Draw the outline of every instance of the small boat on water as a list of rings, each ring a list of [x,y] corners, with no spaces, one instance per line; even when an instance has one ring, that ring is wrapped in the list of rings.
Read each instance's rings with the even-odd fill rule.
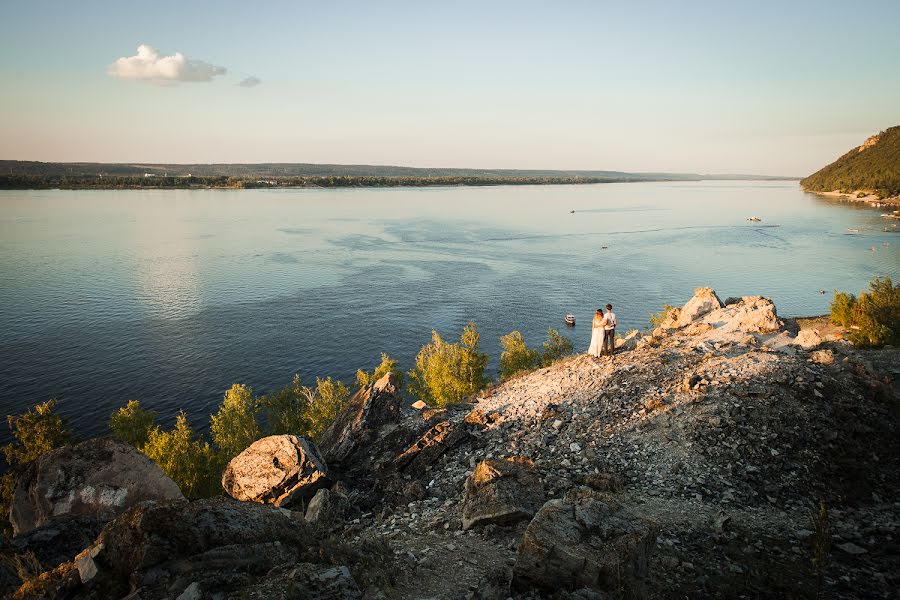
[[[854,234],[861,233],[861,229],[855,228],[848,228],[846,232]]]
[[[761,222],[762,220],[761,218],[754,216],[747,219],[747,220],[751,222]]]
[[[570,326],[574,326],[575,324],[575,315],[571,313],[567,313],[564,318],[567,325]]]

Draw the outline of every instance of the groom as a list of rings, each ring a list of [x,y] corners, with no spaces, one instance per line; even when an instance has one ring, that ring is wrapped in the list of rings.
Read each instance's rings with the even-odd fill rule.
[[[613,355],[615,350],[615,330],[617,322],[616,315],[612,311],[612,304],[606,304],[606,313],[604,321],[605,323],[604,327],[605,331],[601,352],[606,354]]]

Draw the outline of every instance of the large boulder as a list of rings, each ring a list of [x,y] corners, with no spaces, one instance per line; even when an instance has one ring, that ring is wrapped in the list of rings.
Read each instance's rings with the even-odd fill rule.
[[[304,438],[292,435],[276,435],[259,439],[230,461],[222,475],[222,486],[229,495],[237,500],[273,504],[280,507],[311,496],[320,488],[328,483],[326,464],[315,444]]]
[[[784,324],[778,317],[776,308],[771,299],[759,296],[746,296],[741,298],[739,302],[729,305],[723,309],[714,311],[703,317],[703,323],[711,326],[719,334],[736,332],[749,333],[772,333],[780,331],[784,328]]]
[[[550,500],[540,509],[527,528],[519,548],[513,572],[513,586],[519,589],[539,588],[549,592],[587,588],[631,598],[644,597],[650,555],[654,547],[657,533],[653,525],[636,517],[611,498],[584,488],[577,488],[567,493],[564,499]]]
[[[478,525],[495,524],[508,524],[531,518],[540,507],[544,500],[543,492],[540,480],[534,470],[534,463],[530,459],[517,457],[504,459],[488,459],[480,462],[465,483],[465,493],[461,511],[463,529],[469,529]]]
[[[10,518],[16,536],[58,519],[77,517],[87,517],[105,523],[134,505],[147,500],[176,500],[184,498],[178,487],[152,460],[129,445],[113,438],[95,438],[49,452],[22,468],[18,475],[16,486],[11,503]]]
[[[703,287],[695,289],[695,294],[678,312],[675,327],[682,327],[690,324],[707,314],[724,306],[720,299],[712,289],[707,287]]]
[[[401,403],[396,378],[392,373],[388,373],[372,385],[357,392],[349,402],[338,414],[334,421],[323,434],[319,443],[324,458],[331,467],[347,466],[351,462],[369,462],[373,461],[372,446],[377,440],[390,430],[394,429],[401,416]]]

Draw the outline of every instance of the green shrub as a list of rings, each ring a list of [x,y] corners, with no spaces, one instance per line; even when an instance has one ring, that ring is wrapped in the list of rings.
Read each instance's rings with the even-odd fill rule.
[[[567,337],[560,334],[559,331],[553,328],[549,328],[547,341],[543,345],[543,351],[541,360],[542,366],[548,366],[557,360],[572,353],[574,349],[572,341]]]
[[[333,421],[337,414],[347,403],[350,396],[349,390],[341,381],[335,381],[331,378],[317,378],[315,387],[304,386],[299,375],[295,374],[291,384],[278,391],[260,398],[259,403],[268,425],[267,435],[289,434],[303,436],[316,441]]]
[[[210,416],[210,430],[212,439],[218,450],[223,463],[227,463],[263,435],[257,419],[259,404],[253,396],[251,387],[241,384],[234,384],[226,393],[218,412]]]
[[[833,299],[830,306],[831,323],[844,327],[850,327],[854,321],[854,312],[856,308],[857,300],[854,295],[836,291],[835,290]]]
[[[663,304],[661,311],[657,313],[651,313],[649,318],[651,327],[657,327],[661,325],[668,317],[671,312],[677,308],[668,304]]]
[[[324,379],[317,377],[315,389],[303,386],[300,391],[305,398],[305,407],[303,415],[304,430],[307,437],[317,442],[325,431],[334,420],[338,413],[347,403],[349,399],[349,390],[342,382],[333,380],[329,377]]]
[[[146,443],[150,432],[155,427],[155,411],[144,411],[141,407],[140,402],[136,400],[129,400],[126,406],[119,409],[111,415],[109,427],[115,437],[139,449]]]
[[[75,438],[64,419],[53,412],[56,406],[56,400],[50,400],[30,408],[20,416],[7,416],[7,422],[15,440],[2,448],[5,458],[10,465],[27,463],[37,458],[48,451],[73,442]]]
[[[520,331],[514,331],[500,338],[500,342],[503,348],[500,358],[500,366],[499,373],[501,381],[505,381],[519,373],[531,370],[538,366],[540,358],[538,351],[528,347]]]
[[[447,343],[436,331],[432,331],[432,341],[421,349],[416,358],[414,369],[409,372],[409,389],[414,395],[428,404],[440,406],[461,402],[465,398],[483,389],[487,383],[484,374],[488,356],[479,352],[479,335],[474,323],[469,323],[464,329],[459,343]]]
[[[372,373],[366,372],[361,369],[357,371],[356,378],[356,388],[363,389],[368,387],[379,380],[380,378],[389,373],[393,373],[396,379],[398,389],[402,387],[403,383],[403,372],[398,369],[398,361],[389,357],[386,353],[381,353],[381,362]]]
[[[876,277],[870,282],[868,291],[861,292],[858,298],[836,291],[831,306],[831,318],[834,323],[849,328],[848,338],[854,345],[862,347],[880,347],[888,344],[895,345],[900,344],[900,287],[893,284],[890,277]]]
[[[266,416],[267,430],[267,435],[279,435],[283,434],[304,435],[305,431],[304,415],[306,408],[306,395],[304,395],[300,376],[295,374],[292,379],[292,383],[277,391],[259,398],[260,407]]]
[[[150,431],[147,442],[141,450],[159,465],[162,469],[179,487],[184,495],[189,498],[209,497],[221,492],[221,463],[211,447],[196,436],[189,425],[186,414],[182,411],[178,415],[174,429],[170,431],[166,431],[157,426]]]
[[[57,400],[51,400],[30,408],[20,416],[7,416],[7,422],[15,441],[2,446],[2,451],[10,468],[33,461],[49,451],[76,441],[66,421],[54,412]],[[16,482],[13,472],[8,472],[0,476],[0,527],[6,535],[12,535],[12,527],[8,520],[11,500],[15,489]]]

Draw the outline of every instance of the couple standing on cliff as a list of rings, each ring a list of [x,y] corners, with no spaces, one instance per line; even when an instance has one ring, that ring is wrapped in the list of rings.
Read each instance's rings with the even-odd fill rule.
[[[613,313],[611,304],[606,304],[606,313],[604,314],[602,309],[598,308],[593,318],[592,325],[592,336],[588,352],[589,355],[598,358],[605,353],[611,355],[615,352],[615,329],[617,322],[616,315]]]

